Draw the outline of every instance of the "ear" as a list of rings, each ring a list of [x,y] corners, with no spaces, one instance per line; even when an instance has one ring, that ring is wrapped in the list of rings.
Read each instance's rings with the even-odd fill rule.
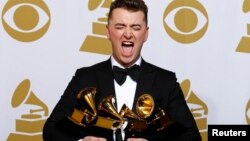
[[[109,40],[110,38],[110,36],[108,24],[106,26],[106,35]]]
[[[145,30],[144,42],[146,42],[148,37],[149,31],[149,27],[147,27],[146,32]]]

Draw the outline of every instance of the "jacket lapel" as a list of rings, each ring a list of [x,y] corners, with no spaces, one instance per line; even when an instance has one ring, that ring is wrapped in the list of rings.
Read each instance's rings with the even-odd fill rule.
[[[111,96],[115,97],[115,93],[113,77],[112,72],[111,60],[109,58],[108,60],[103,62],[104,63],[99,64],[99,66],[97,68],[96,75],[99,92],[101,93],[99,97],[97,97],[97,104],[98,104],[106,97],[111,95]]]
[[[156,71],[154,71],[150,65],[142,59],[141,66],[141,70],[142,68],[139,79],[137,83],[137,86],[134,99],[133,106],[132,110],[135,112],[136,112],[136,103],[138,98],[143,94],[151,94],[152,90],[152,88],[154,81],[156,73]]]

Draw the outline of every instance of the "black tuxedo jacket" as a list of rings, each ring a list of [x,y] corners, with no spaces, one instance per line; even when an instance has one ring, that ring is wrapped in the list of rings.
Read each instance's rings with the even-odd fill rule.
[[[56,140],[75,141],[89,135],[103,136],[107,138],[107,140],[112,140],[112,136],[113,132],[109,130],[105,129],[100,129],[95,127],[91,128],[84,128],[77,125],[67,119],[67,116],[71,115],[77,103],[76,95],[83,89],[89,87],[96,87],[100,94],[96,95],[96,103],[98,103],[105,97],[112,94],[115,98],[114,80],[113,78],[111,60],[109,59],[105,61],[89,67],[85,67],[77,70],[74,76],[68,85],[64,93],[52,112],[50,116],[44,126],[43,133],[43,137],[45,141]],[[189,141],[200,141],[201,138],[194,119],[185,101],[184,96],[174,73],[160,68],[151,64],[146,62],[142,59],[140,76],[138,81],[134,99],[133,110],[135,112],[136,102],[139,96],[143,94],[150,94],[154,99],[155,105],[155,109],[162,108],[166,111],[170,118],[170,119],[175,121],[186,129],[181,131],[176,130],[170,133],[166,133],[167,138],[156,138],[153,140],[158,140]]]

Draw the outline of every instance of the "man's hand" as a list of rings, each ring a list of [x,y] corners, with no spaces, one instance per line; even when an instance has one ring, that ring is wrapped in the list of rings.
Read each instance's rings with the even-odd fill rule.
[[[148,141],[146,139],[140,138],[128,138],[128,140],[126,141]]]
[[[108,141],[104,138],[100,138],[92,136],[86,136],[85,139],[84,137],[82,141]]]

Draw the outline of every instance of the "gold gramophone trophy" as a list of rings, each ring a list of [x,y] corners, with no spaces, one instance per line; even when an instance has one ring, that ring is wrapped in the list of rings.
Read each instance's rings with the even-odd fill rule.
[[[92,126],[96,126],[102,128],[109,129],[114,131],[119,128],[121,127],[124,122],[123,118],[118,114],[115,108],[114,103],[114,98],[110,96],[106,98],[99,104],[98,109],[98,113],[97,111],[95,103],[95,96],[97,92],[96,88],[92,87],[88,87],[90,88],[86,88],[78,93],[77,97],[79,104],[74,110],[71,116],[68,117],[70,120],[79,125],[85,127]],[[100,115],[104,115],[100,113],[104,113],[105,117]]]
[[[171,121],[164,110],[160,108],[157,110],[155,110],[155,105],[153,97],[149,94],[142,94],[138,99],[136,105],[136,110],[138,117],[134,118],[128,118],[128,124],[126,128],[125,127],[125,131],[127,138],[132,137],[151,139],[151,137],[158,136],[162,136],[161,134],[166,131],[163,130],[170,128],[169,127],[176,122],[172,121]]]
[[[164,110],[162,109],[155,110],[154,104],[154,100],[150,94],[144,94],[139,97],[136,104],[136,114],[132,111],[124,104],[118,113],[114,105],[115,101],[114,97],[110,96],[105,97],[98,105],[98,109],[96,109],[95,96],[97,92],[96,88],[92,87],[88,87],[81,91],[77,95],[78,105],[74,109],[73,113],[68,118],[75,123],[83,127],[98,127],[110,130],[114,132],[118,129],[120,129],[125,122],[128,122],[127,126],[125,129],[126,137],[142,137],[146,138],[148,137],[157,136],[166,131],[163,131],[175,122],[170,120]]]
[[[13,95],[12,100],[12,107],[15,108],[21,105],[25,104],[34,106],[38,106],[40,108],[34,109],[30,109],[29,113],[27,114],[23,114],[20,119],[16,119],[16,132],[12,133],[8,136],[7,141],[15,141],[19,140],[26,141],[42,141],[42,132],[43,126],[45,122],[48,115],[48,108],[42,101],[37,98],[33,91],[30,91],[30,81],[27,79],[22,81],[16,89]],[[40,112],[44,112],[41,116]]]

